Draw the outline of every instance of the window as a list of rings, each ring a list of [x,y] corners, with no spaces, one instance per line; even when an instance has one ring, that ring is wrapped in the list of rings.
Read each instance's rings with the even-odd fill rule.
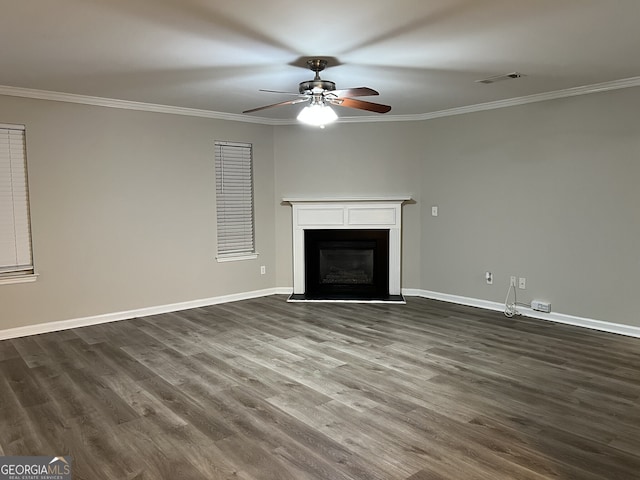
[[[34,280],[32,256],[28,190],[25,145],[25,130],[23,126],[4,125],[0,124],[0,283],[9,283],[22,280]]]
[[[222,261],[251,258],[255,258],[253,184],[252,145],[244,143],[220,142],[215,142],[215,158],[216,184],[218,261]]]

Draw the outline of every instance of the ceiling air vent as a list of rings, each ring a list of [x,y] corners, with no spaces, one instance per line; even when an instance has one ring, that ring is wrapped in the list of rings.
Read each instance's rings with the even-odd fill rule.
[[[505,80],[514,79],[519,78],[525,76],[518,72],[513,72],[506,74],[498,75],[475,81],[476,83],[489,84]]]

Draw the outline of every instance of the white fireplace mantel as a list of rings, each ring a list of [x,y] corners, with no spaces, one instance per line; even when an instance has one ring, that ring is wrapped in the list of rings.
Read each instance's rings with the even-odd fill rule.
[[[410,200],[411,196],[399,195],[398,196],[351,198],[337,198],[333,197],[311,198],[300,198],[284,197],[283,202],[292,204],[293,224],[293,294],[305,294],[304,231],[310,229],[389,229],[389,295],[401,295],[401,207],[403,203]]]
[[[405,195],[395,195],[393,196],[365,197],[285,197],[281,199],[283,203],[297,204],[298,203],[340,203],[351,204],[367,202],[380,202],[403,203],[411,200],[411,196]]]

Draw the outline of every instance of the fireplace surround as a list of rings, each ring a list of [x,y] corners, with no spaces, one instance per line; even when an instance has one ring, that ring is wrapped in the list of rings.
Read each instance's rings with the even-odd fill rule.
[[[411,199],[408,195],[391,197],[351,198],[283,198],[283,202],[292,204],[293,236],[293,293],[288,301],[341,301],[404,302],[401,292],[401,208],[403,203]],[[315,257],[310,258],[306,248],[309,241],[315,242],[319,236],[324,249],[324,254],[316,249]],[[320,261],[321,256],[338,264],[321,272]],[[352,278],[345,280],[345,265],[350,266]],[[374,240],[364,238],[373,232],[377,232]],[[382,241],[381,245],[374,247],[365,242],[375,242]],[[325,242],[334,242],[331,246]],[[317,283],[321,283],[320,292]]]

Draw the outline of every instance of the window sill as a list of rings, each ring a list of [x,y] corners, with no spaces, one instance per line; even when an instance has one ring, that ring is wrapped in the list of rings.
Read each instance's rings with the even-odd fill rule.
[[[221,263],[228,262],[247,260],[258,259],[258,253],[254,253],[252,254],[229,255],[217,256],[216,258],[217,262]]]
[[[28,283],[37,281],[38,274],[27,274],[25,275],[4,276],[0,276],[0,285],[11,284]]]

